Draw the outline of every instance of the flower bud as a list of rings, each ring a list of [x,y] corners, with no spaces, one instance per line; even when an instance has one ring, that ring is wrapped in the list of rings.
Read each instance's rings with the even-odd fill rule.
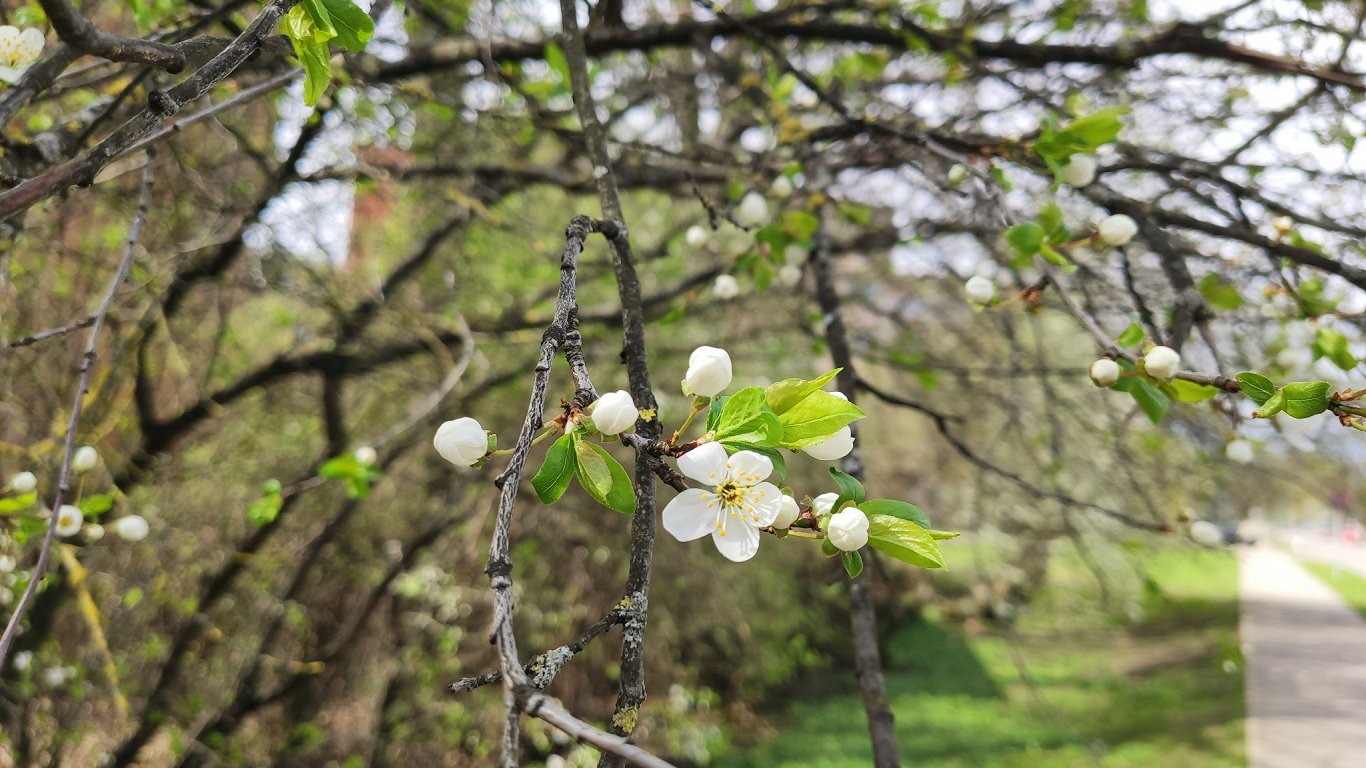
[[[1069,185],[1078,188],[1088,185],[1095,179],[1097,165],[1095,160],[1092,156],[1084,154],[1071,155],[1068,165],[1063,168],[1062,180]]]
[[[855,507],[849,507],[832,515],[829,519],[826,526],[827,537],[831,544],[841,551],[857,551],[866,545],[868,541],[869,520],[866,514]]]
[[[784,247],[783,254],[783,260],[785,264],[792,265],[801,265],[807,261],[809,254],[808,249],[798,243],[789,243]]]
[[[819,495],[812,500],[811,508],[812,513],[818,517],[820,517],[830,513],[835,502],[838,500],[839,493],[830,492]]]
[[[1239,464],[1249,464],[1255,459],[1254,447],[1250,441],[1243,439],[1236,439],[1231,441],[1226,445],[1225,452],[1226,456],[1229,460]]]
[[[112,528],[115,534],[126,541],[137,542],[146,538],[150,530],[149,524],[142,516],[134,514],[122,517],[112,523]]]
[[[708,346],[703,346],[696,349],[690,356],[688,369],[683,381],[684,392],[705,397],[713,397],[728,387],[732,378],[732,366],[730,357],[725,350]]]
[[[1154,378],[1161,380],[1171,379],[1177,371],[1181,359],[1177,352],[1166,346],[1155,346],[1145,355],[1144,362],[1145,372]]]
[[[76,473],[83,473],[95,468],[98,462],[98,453],[94,447],[86,445],[77,448],[72,457],[71,464],[71,470]]]
[[[949,169],[947,173],[947,181],[954,187],[958,187],[968,178],[969,174],[967,167],[961,164],[954,164]]]
[[[35,490],[37,482],[36,476],[32,472],[26,471],[18,473],[11,478],[9,484],[10,489],[19,494],[26,494]]]
[[[87,539],[92,542],[99,541],[105,536],[105,530],[103,526],[97,523],[93,523],[88,525],[84,526],[84,534]]]
[[[854,440],[850,426],[844,426],[828,438],[818,443],[801,449],[805,454],[822,461],[834,461],[845,457],[854,449]]]
[[[738,281],[733,275],[725,274],[720,274],[715,280],[713,287],[713,293],[719,300],[727,300],[732,299],[738,296],[740,292],[740,286]]]
[[[623,390],[603,394],[592,406],[591,417],[594,427],[604,435],[616,435],[633,427],[639,417],[639,412],[629,393]]]
[[[18,565],[14,557],[8,554],[0,554],[0,575],[6,575],[12,573]]]
[[[1110,387],[1118,381],[1121,373],[1121,369],[1117,362],[1108,358],[1102,358],[1095,361],[1090,368],[1090,378],[1097,387]]]
[[[965,282],[965,291],[969,300],[974,304],[983,305],[988,304],[996,295],[996,286],[991,280],[980,275],[974,275]]]
[[[33,655],[33,651],[22,651],[15,654],[12,663],[15,670],[22,671],[27,670],[32,663]]]
[[[354,453],[354,457],[356,461],[363,465],[373,465],[377,462],[378,458],[376,449],[368,445],[357,448]]]
[[[796,264],[789,263],[784,265],[779,269],[778,276],[779,282],[786,287],[795,287],[801,280],[803,272],[801,267]]]
[[[83,522],[83,514],[78,507],[71,505],[61,505],[57,513],[56,533],[59,537],[68,538],[80,532]]]
[[[797,501],[792,496],[784,494],[781,498],[779,511],[777,516],[772,524],[775,529],[787,529],[800,517],[800,507]]]
[[[1098,228],[1099,237],[1102,242],[1114,246],[1121,246],[1129,242],[1138,232],[1138,226],[1131,217],[1123,214],[1116,214],[1108,217],[1102,221]]]
[[[769,219],[769,212],[767,203],[763,196],[755,192],[750,192],[743,197],[735,211],[735,219],[741,225],[748,228],[758,227],[767,223]]]
[[[790,197],[794,191],[794,187],[790,178],[785,175],[779,175],[772,183],[769,191],[771,195],[780,200],[784,200]]]
[[[1291,231],[1294,226],[1294,220],[1288,216],[1278,216],[1273,219],[1272,225],[1279,236],[1283,236]]]
[[[488,435],[478,421],[470,417],[461,418],[446,422],[439,427],[433,441],[434,446],[442,457],[456,466],[469,467],[481,460],[488,452]]]
[[[686,245],[692,248],[697,249],[705,246],[709,239],[708,231],[702,225],[694,225],[687,229],[685,235],[685,241]]]
[[[1223,543],[1223,536],[1218,526],[1208,521],[1203,520],[1199,520],[1192,523],[1190,531],[1191,538],[1201,544],[1208,546],[1214,546]]]

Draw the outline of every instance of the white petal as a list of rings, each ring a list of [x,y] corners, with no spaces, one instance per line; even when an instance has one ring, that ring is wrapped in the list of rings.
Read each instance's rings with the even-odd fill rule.
[[[666,506],[662,514],[664,528],[677,539],[684,542],[695,540],[714,530],[720,503],[715,495],[701,489],[694,488],[683,491]]]
[[[783,496],[780,489],[772,483],[763,482],[756,485],[749,491],[748,498],[751,504],[749,512],[749,522],[760,529],[774,524],[783,508]]]
[[[678,458],[677,462],[680,471],[689,478],[712,487],[720,486],[726,478],[727,453],[719,443],[705,443]]]
[[[735,562],[743,562],[749,560],[758,552],[760,533],[753,526],[736,521],[732,517],[732,522],[725,529],[713,531],[713,540],[718,550],[728,559]]]
[[[773,472],[773,462],[767,457],[756,452],[746,450],[735,453],[725,464],[730,477],[742,486],[751,486],[764,480]]]

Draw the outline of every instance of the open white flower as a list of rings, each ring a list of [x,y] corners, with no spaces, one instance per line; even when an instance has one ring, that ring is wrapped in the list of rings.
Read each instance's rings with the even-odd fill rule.
[[[1120,246],[1129,242],[1138,232],[1137,223],[1130,217],[1123,214],[1116,214],[1108,217],[1102,221],[1098,228],[1099,239],[1107,244],[1114,246]]]
[[[717,548],[724,557],[736,562],[747,561],[758,552],[760,529],[773,525],[782,509],[781,491],[774,485],[764,481],[774,469],[771,460],[755,451],[741,451],[728,458],[724,448],[716,443],[706,443],[678,458],[678,467],[685,476],[700,483],[703,487],[685,490],[668,503],[662,514],[664,528],[679,541],[692,541],[710,533]]]
[[[443,423],[438,429],[433,440],[434,447],[442,457],[453,464],[465,467],[472,466],[488,453],[488,435],[478,421],[470,417],[462,417]]]
[[[134,514],[122,517],[115,521],[111,526],[115,534],[126,541],[135,542],[145,539],[150,530],[148,522],[142,516]]]
[[[1090,378],[1097,387],[1110,387],[1117,382],[1121,374],[1121,368],[1115,360],[1107,358],[1096,359],[1090,368]]]
[[[707,243],[709,238],[707,230],[702,225],[693,225],[686,230],[685,237],[685,242],[687,246],[695,249],[703,247]]]
[[[1180,355],[1174,350],[1166,346],[1155,346],[1145,355],[1144,362],[1145,371],[1151,376],[1160,380],[1171,379],[1177,371],[1180,363]]]
[[[56,535],[65,538],[70,537],[80,532],[83,522],[83,516],[81,511],[78,507],[71,505],[61,505],[57,513]]]
[[[603,394],[592,406],[591,417],[594,426],[604,435],[616,435],[629,429],[634,425],[639,417],[639,412],[629,393],[623,390]]]
[[[1097,165],[1094,157],[1084,154],[1071,155],[1067,166],[1063,167],[1062,180],[1069,185],[1075,187],[1082,187],[1090,184],[1095,179]]]
[[[790,178],[784,175],[779,175],[771,184],[769,191],[774,197],[780,200],[789,198],[794,193],[794,186]]]
[[[9,485],[10,489],[19,494],[26,494],[36,490],[37,479],[34,473],[27,471],[16,473],[10,480]]]
[[[994,281],[980,275],[974,275],[965,282],[965,291],[970,301],[979,305],[984,305],[988,303],[995,297],[996,287]]]
[[[869,520],[866,514],[855,507],[848,507],[832,515],[827,522],[826,529],[827,538],[833,546],[843,551],[857,551],[866,545],[868,540]]]
[[[9,25],[0,26],[0,81],[15,82],[40,55],[45,44],[45,37],[41,30],[34,28],[27,28],[21,31],[16,27]]]
[[[794,497],[784,494],[781,497],[779,512],[772,524],[775,529],[788,529],[800,516],[800,506]]]
[[[1226,445],[1225,452],[1228,459],[1236,463],[1243,464],[1250,464],[1255,458],[1255,452],[1252,443],[1245,439],[1236,439],[1231,441]]]
[[[725,274],[720,274],[715,280],[713,287],[713,293],[719,300],[727,300],[732,299],[738,296],[740,292],[740,285],[737,279],[733,275]]]
[[[686,393],[707,397],[713,397],[728,387],[732,378],[732,366],[729,354],[723,349],[707,346],[701,346],[694,350],[689,359],[689,366],[682,384]]]
[[[850,426],[844,426],[828,438],[814,445],[808,446],[801,449],[805,454],[822,461],[834,461],[845,457],[853,450],[855,441]]]
[[[838,500],[839,494],[832,492],[817,495],[812,501],[811,510],[818,518],[830,513],[834,503]]]
[[[769,211],[767,203],[763,196],[755,192],[750,192],[743,197],[735,211],[735,220],[744,227],[758,227],[767,223],[769,218]]]
[[[88,445],[77,448],[72,457],[71,464],[71,470],[76,473],[83,473],[95,468],[98,462],[98,453],[94,447]]]

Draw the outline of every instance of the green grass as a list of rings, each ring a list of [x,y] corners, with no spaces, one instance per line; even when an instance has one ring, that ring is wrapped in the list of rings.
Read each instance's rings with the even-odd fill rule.
[[[1325,564],[1307,561],[1302,561],[1303,565],[1337,591],[1344,599],[1366,617],[1366,579],[1356,573]]]
[[[909,765],[938,767],[967,766],[1050,768],[1068,766],[1145,767],[1162,765],[1204,768],[1245,765],[1243,686],[1237,640],[1237,561],[1229,554],[1173,549],[1140,557],[1147,577],[1135,595],[1146,617],[1131,625],[1100,609],[1096,583],[1071,555],[1056,557],[1048,588],[1023,612],[1013,633],[974,636],[927,619],[901,629],[891,638],[886,655],[888,693],[897,721],[897,735]],[[839,768],[869,765],[870,755],[861,703],[849,671],[835,670],[811,679],[807,692],[770,718],[778,734],[749,748],[720,756],[715,765],[731,768],[816,766]]]

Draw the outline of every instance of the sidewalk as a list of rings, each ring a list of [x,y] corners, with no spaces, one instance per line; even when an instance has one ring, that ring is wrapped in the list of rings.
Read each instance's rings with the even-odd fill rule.
[[[1271,547],[1255,547],[1240,552],[1241,635],[1246,664],[1247,731],[1250,768],[1357,768],[1366,764],[1366,621],[1328,586],[1313,576],[1288,555]]]

